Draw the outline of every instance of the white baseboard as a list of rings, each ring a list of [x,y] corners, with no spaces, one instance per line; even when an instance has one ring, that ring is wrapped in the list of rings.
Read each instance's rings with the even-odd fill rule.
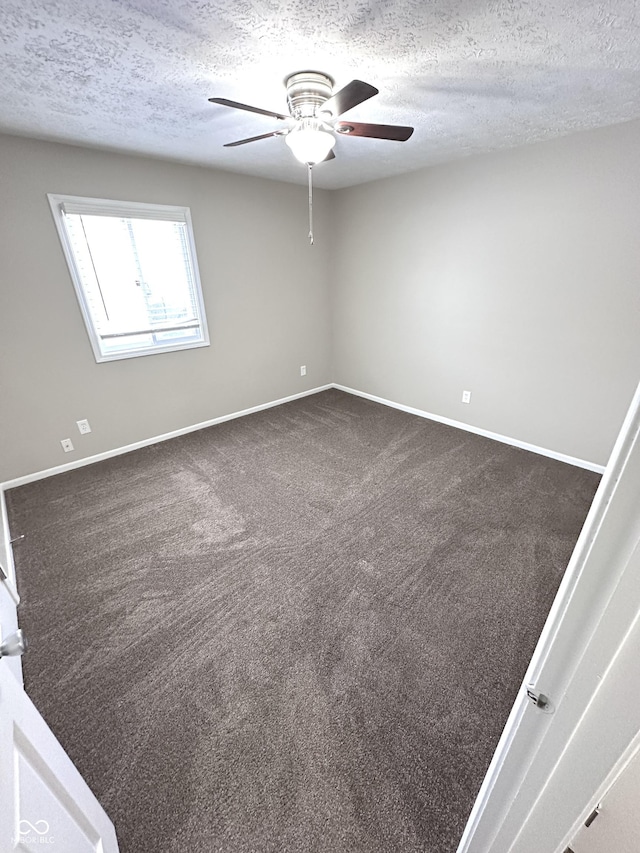
[[[4,491],[54,475],[82,467],[144,447],[212,426],[224,422],[267,409],[330,389],[334,385],[328,384],[313,389],[222,416],[146,439],[127,445],[47,469],[10,480],[0,484],[0,490]]]
[[[415,415],[473,433],[601,474],[606,470],[604,466],[544,448],[445,417],[408,406],[335,383],[331,383],[313,389],[215,418],[94,455],[10,480],[0,484],[0,491],[4,491],[54,475],[88,465],[179,436],[302,398],[333,388]]]
[[[332,387],[408,413],[444,424],[529,451],[560,461],[601,474],[606,470],[604,466],[541,447],[513,438],[499,434],[471,425],[385,399],[338,384],[333,383]]]

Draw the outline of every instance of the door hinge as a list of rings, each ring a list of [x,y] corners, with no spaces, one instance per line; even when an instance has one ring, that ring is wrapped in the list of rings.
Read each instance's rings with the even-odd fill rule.
[[[528,697],[537,708],[545,713],[552,713],[555,709],[549,698],[545,694],[535,691],[533,687],[528,687],[526,691]]]
[[[4,639],[4,640],[0,645],[0,658],[6,656],[21,656],[26,651],[28,646],[27,639],[22,629],[18,629],[15,633]]]
[[[598,816],[600,813],[601,808],[601,804],[598,804],[595,808],[590,814],[585,821],[584,827],[589,828]]]

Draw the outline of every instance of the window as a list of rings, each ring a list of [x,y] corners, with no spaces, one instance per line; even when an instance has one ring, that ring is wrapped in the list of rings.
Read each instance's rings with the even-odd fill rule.
[[[190,217],[189,208],[65,196],[48,194],[49,200],[95,357],[98,362],[209,345],[208,336]]]

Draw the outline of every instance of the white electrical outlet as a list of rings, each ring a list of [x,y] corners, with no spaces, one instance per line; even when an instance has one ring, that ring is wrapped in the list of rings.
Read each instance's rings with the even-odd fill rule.
[[[467,404],[469,404],[471,400],[471,391],[467,390],[463,390],[462,395],[462,403]]]
[[[61,440],[61,444],[63,449],[65,453],[70,452],[74,450],[74,447],[72,442],[71,439],[66,438],[66,439]]]
[[[87,419],[83,419],[76,422],[80,434],[87,434],[91,432],[91,428],[89,423]]]
[[[301,376],[305,376],[307,371],[306,365],[302,365],[301,367],[300,365],[300,374]]]

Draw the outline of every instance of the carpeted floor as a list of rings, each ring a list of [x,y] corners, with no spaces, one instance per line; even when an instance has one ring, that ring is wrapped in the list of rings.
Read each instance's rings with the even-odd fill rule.
[[[13,490],[7,496],[12,532],[27,535],[15,552],[22,603],[19,616],[32,645],[23,664],[28,692],[116,824],[122,853],[205,851],[272,853],[453,853],[598,483],[591,473],[333,390]]]

